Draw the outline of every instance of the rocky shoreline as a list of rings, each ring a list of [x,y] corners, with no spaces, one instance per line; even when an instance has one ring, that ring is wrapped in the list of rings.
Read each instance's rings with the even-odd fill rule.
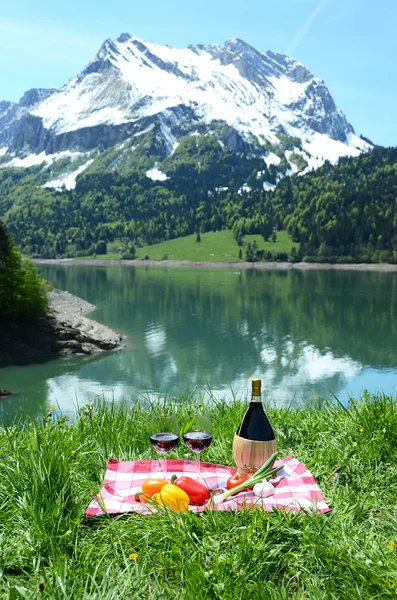
[[[281,262],[221,262],[158,260],[146,260],[136,259],[132,260],[110,259],[85,259],[72,258],[68,259],[34,259],[33,262],[38,265],[42,264],[65,265],[104,266],[129,266],[146,267],[150,266],[161,267],[173,267],[202,268],[211,269],[215,268],[226,269],[230,268],[237,269],[268,270],[275,270],[279,271],[294,270],[300,271],[313,270],[341,270],[356,271],[397,272],[397,264],[379,263],[317,263],[301,262],[297,263]]]
[[[24,365],[37,362],[45,362],[54,358],[80,355],[84,356],[120,349],[122,336],[106,326],[83,316],[87,312],[94,310],[95,306],[67,292],[53,290],[48,293],[50,308],[49,314],[39,318],[14,321],[8,320],[0,321],[0,367],[15,365]]]

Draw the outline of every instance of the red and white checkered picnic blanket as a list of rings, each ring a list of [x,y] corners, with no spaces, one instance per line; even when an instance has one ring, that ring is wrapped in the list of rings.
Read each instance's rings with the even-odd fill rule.
[[[215,508],[219,510],[240,509],[252,505],[261,507],[265,510],[271,511],[274,507],[289,510],[327,513],[330,509],[326,504],[320,490],[309,470],[295,458],[289,457],[274,462],[276,467],[283,463],[283,467],[271,481],[275,489],[274,495],[266,498],[257,498],[253,492],[241,492]],[[90,517],[107,513],[114,514],[127,512],[152,513],[155,509],[149,505],[135,501],[135,494],[141,491],[143,483],[150,478],[163,478],[163,467],[162,460],[139,460],[128,462],[123,462],[113,459],[109,459],[102,489],[99,495],[92,500],[86,511],[85,516]],[[226,486],[227,479],[236,472],[235,468],[210,463],[202,462],[200,476],[197,472],[197,466],[195,461],[168,459],[167,464],[167,481],[175,473],[177,477],[189,476],[206,484],[210,490]],[[212,507],[205,505],[201,506],[188,506],[192,512],[200,512]]]

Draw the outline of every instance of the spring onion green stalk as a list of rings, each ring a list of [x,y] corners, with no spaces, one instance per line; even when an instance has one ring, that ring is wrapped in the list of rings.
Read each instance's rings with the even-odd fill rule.
[[[283,465],[275,468],[272,468],[278,454],[274,453],[253,475],[253,476],[241,484],[219,495],[214,496],[213,499],[214,504],[217,505],[221,504],[231,496],[239,492],[252,487],[261,482],[269,478],[283,468]]]

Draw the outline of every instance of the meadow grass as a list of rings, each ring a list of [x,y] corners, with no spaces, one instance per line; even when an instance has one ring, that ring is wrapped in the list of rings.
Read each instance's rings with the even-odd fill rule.
[[[153,421],[169,401],[162,400],[152,406],[106,404],[103,400],[79,410],[74,424],[68,426],[56,412],[38,421],[0,429],[0,599],[98,599],[102,600],[156,598],[179,599],[314,599],[395,598],[397,593],[397,473],[396,458],[397,436],[397,404],[388,395],[374,397],[365,392],[359,401],[351,401],[346,408],[336,403],[317,401],[304,409],[267,408],[279,442],[279,456],[293,455],[306,464],[316,479],[333,511],[326,515],[295,514],[278,511],[209,512],[200,514],[130,515],[84,519],[84,512],[92,496],[99,491],[109,456],[123,460],[153,457],[147,440]],[[231,440],[247,404],[236,400],[232,405],[214,399],[209,407],[214,428],[214,442],[202,457],[212,462],[232,465]],[[197,402],[190,398],[179,398],[173,406],[181,425],[197,410]],[[186,451],[182,443],[171,457],[183,457]]]
[[[246,249],[238,246],[231,230],[221,230],[223,231],[201,233],[201,242],[196,241],[196,234],[181,237],[154,245],[141,247],[136,249],[136,258],[143,259],[147,256],[153,260],[162,260],[166,258],[170,260],[180,261],[217,262],[244,262]],[[259,249],[263,249],[273,252],[290,252],[293,245],[299,248],[299,244],[293,243],[290,237],[286,231],[278,231],[277,236],[277,242],[265,241],[261,235],[254,234],[244,236],[244,243],[256,241]],[[108,255],[95,255],[97,259],[106,259],[111,260],[120,259],[120,254],[109,250],[118,246],[123,247],[121,240],[116,240],[108,246]],[[240,247],[242,252],[242,259],[239,256]]]

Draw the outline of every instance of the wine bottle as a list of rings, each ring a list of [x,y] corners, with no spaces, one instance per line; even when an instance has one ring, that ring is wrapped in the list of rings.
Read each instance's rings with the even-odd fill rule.
[[[277,451],[277,441],[271,425],[264,411],[261,399],[261,379],[252,379],[252,391],[251,402],[239,428],[237,430],[233,442],[233,456],[236,464],[239,469],[244,469],[248,468],[256,471],[271,455]]]
[[[274,432],[263,408],[261,396],[261,379],[252,379],[252,393],[249,407],[237,432],[238,435],[243,438],[248,440],[265,442],[276,439],[275,438]]]

